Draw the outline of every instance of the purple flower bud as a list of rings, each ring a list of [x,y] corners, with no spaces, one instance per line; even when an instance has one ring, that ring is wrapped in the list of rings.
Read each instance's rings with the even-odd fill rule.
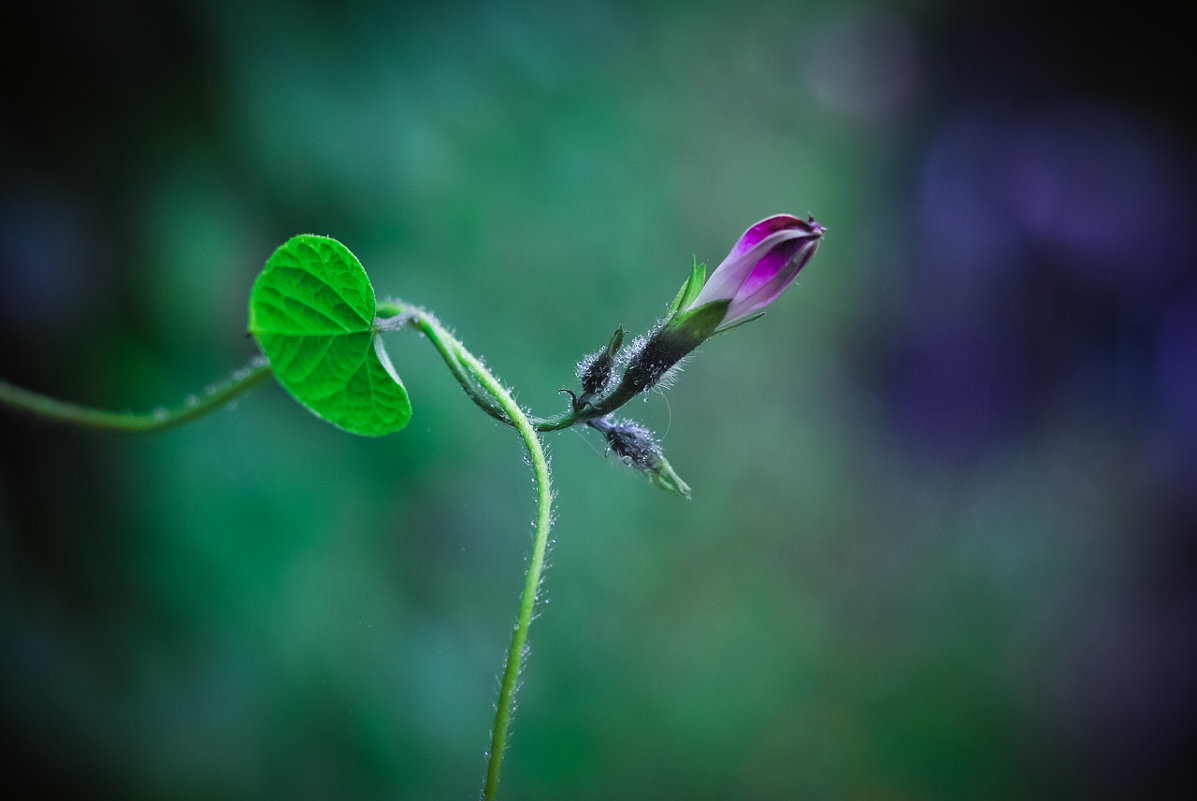
[[[692,264],[690,275],[670,305],[668,315],[655,329],[622,352],[626,366],[619,385],[590,406],[600,416],[617,408],[637,394],[653,388],[685,357],[714,334],[727,331],[756,317],[784,291],[814,254],[825,229],[811,217],[805,220],[789,215],[776,215],[758,222],[748,229],[704,285],[705,265]],[[589,363],[578,374],[589,374]],[[576,397],[575,409],[581,405]],[[588,400],[593,393],[582,396]]]
[[[714,333],[724,331],[757,314],[779,297],[815,253],[825,229],[811,217],[805,220],[789,215],[775,215],[752,225],[741,237],[729,254],[712,274],[698,294],[683,312],[714,302],[725,301],[729,303],[726,313]]]

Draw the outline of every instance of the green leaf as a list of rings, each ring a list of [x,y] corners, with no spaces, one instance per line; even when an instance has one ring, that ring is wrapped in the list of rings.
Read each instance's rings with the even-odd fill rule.
[[[322,419],[351,433],[378,437],[402,429],[411,417],[410,400],[375,331],[375,294],[361,263],[344,245],[331,238],[307,234],[294,237],[275,250],[256,280],[250,294],[249,329],[268,358],[277,380],[296,400]]]

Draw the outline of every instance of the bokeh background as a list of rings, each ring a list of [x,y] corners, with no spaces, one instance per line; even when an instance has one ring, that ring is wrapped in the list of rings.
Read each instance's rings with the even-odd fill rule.
[[[702,347],[674,389],[629,410],[657,432],[695,498],[679,501],[607,457],[597,437],[572,430],[549,437],[558,495],[554,547],[501,789],[507,799],[835,799],[1192,798],[1197,783],[1187,747],[1197,715],[1197,310],[1191,49],[1183,23],[1139,8],[1112,16],[1057,4],[932,2],[250,3],[118,1],[0,11],[0,376],[45,393],[107,408],[148,410],[203,390],[256,353],[244,332],[248,289],[272,248],[299,231],[335,235],[359,255],[378,289],[433,308],[540,415],[557,411],[577,358],[605,343],[615,325],[646,330],[676,292],[694,255],[715,265],[746,226],[772,212],[813,213],[830,231],[816,259],[764,319]],[[530,545],[533,495],[517,438],[470,405],[428,345],[411,333],[387,336],[416,408],[410,429],[379,441],[352,437],[319,422],[271,384],[202,421],[157,437],[98,435],[0,413],[0,708],[5,784],[26,799],[464,799],[479,793],[496,688]]]

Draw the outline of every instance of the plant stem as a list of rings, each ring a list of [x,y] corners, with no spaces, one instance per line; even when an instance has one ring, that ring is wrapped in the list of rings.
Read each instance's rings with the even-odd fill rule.
[[[458,356],[459,352],[468,353],[462,344],[429,313],[422,309],[407,306],[396,301],[382,301],[377,304],[378,319],[374,322],[377,331],[398,330],[406,326],[416,328],[431,341],[457,381],[476,404],[488,414],[503,423],[514,426],[513,420],[504,412],[493,393],[486,390],[464,365]]]
[[[397,302],[379,303],[379,312],[387,311],[399,316],[403,323],[422,332],[431,340],[465,389],[478,404],[489,411],[488,405],[477,396],[470,385],[474,381],[494,400],[509,424],[517,429],[528,451],[537,483],[538,509],[533,549],[515,626],[502,675],[488,758],[487,772],[482,797],[486,801],[493,801],[497,792],[515,698],[518,678],[525,652],[543,570],[551,520],[551,484],[548,464],[541,441],[532,422],[494,375],[428,312]]]
[[[157,432],[182,425],[212,412],[273,375],[269,364],[260,358],[252,361],[247,367],[237,371],[212,391],[199,396],[192,396],[183,404],[170,409],[160,408],[148,413],[124,413],[97,409],[56,399],[0,381],[0,404],[57,422],[81,427],[126,432]]]
[[[461,363],[459,353],[464,351],[462,344],[428,312],[395,300],[378,301],[376,308],[378,317],[375,324],[378,331],[396,330],[405,326],[413,327],[422,332],[432,342],[459,383],[474,402],[491,416],[508,425],[514,426],[513,420],[494,399],[493,394],[481,386]],[[625,404],[638,393],[626,391],[621,386],[605,397],[549,418],[531,416],[527,418],[533,429],[539,432],[559,431],[607,414]]]
[[[540,585],[551,522],[551,488],[548,464],[539,437],[514,399],[472,355],[462,347],[459,353],[469,369],[495,398],[513,421],[527,448],[536,478],[538,491],[538,511],[533,548],[516,624],[507,656],[502,678],[493,729],[483,798],[492,801],[496,795],[516,693],[518,677],[525,652],[528,634]]]
[[[429,312],[397,302],[378,303],[379,314],[391,317],[376,321],[377,330],[391,330],[406,325],[421,331],[430,339],[464,390],[485,412],[518,430],[530,457],[537,485],[538,507],[533,548],[515,627],[504,665],[492,734],[482,798],[491,801],[496,797],[514,707],[519,677],[542,576],[551,524],[552,492],[548,462],[537,430],[558,430],[591,416],[572,412],[558,418],[530,420],[510,394],[487,368]],[[0,381],[0,404],[58,422],[88,428],[129,432],[155,432],[177,427],[210,413],[273,375],[267,361],[259,357],[208,393],[189,397],[185,403],[170,409],[161,408],[149,413],[124,413],[97,409],[56,399]]]

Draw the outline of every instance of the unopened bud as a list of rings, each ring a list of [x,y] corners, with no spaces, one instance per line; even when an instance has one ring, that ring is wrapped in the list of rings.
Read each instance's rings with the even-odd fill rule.
[[[747,230],[689,303],[681,305],[681,314],[717,303],[728,302],[723,309],[724,315],[713,332],[720,333],[758,316],[782,294],[812,257],[818,248],[825,229],[810,216],[806,220],[782,213],[757,222]]]
[[[622,384],[629,392],[643,391],[655,386],[672,367],[704,341],[715,334],[730,330],[761,315],[764,309],[779,297],[816,252],[825,229],[811,218],[805,220],[789,215],[775,215],[752,225],[740,238],[729,254],[708,279],[705,275],[705,265],[692,264],[691,273],[671,305],[669,316],[648,338],[643,347],[631,359]]]
[[[683,359],[707,339],[758,318],[784,291],[815,254],[825,230],[812,216],[805,220],[791,215],[774,215],[750,226],[707,280],[706,267],[693,260],[690,275],[670,305],[666,318],[653,330],[620,353],[620,361],[626,365],[614,389],[607,389],[616,371],[601,357],[614,352],[612,348],[588,358],[579,365],[578,377],[585,383],[583,396],[575,398],[574,411],[578,412],[588,401],[595,416],[614,411],[632,398],[662,384]],[[604,388],[590,392],[586,385]],[[591,401],[599,393],[603,397]]]
[[[645,473],[656,486],[687,498],[690,496],[690,488],[677,474],[664,456],[658,443],[651,431],[635,421],[607,416],[588,421],[589,425],[602,433],[608,444],[610,451],[626,464]]]
[[[597,352],[588,355],[578,364],[576,374],[582,385],[583,393],[578,399],[578,403],[584,403],[592,397],[604,392],[609,386],[614,368],[616,355],[623,341],[624,332],[622,328],[618,328],[605,348]]]

